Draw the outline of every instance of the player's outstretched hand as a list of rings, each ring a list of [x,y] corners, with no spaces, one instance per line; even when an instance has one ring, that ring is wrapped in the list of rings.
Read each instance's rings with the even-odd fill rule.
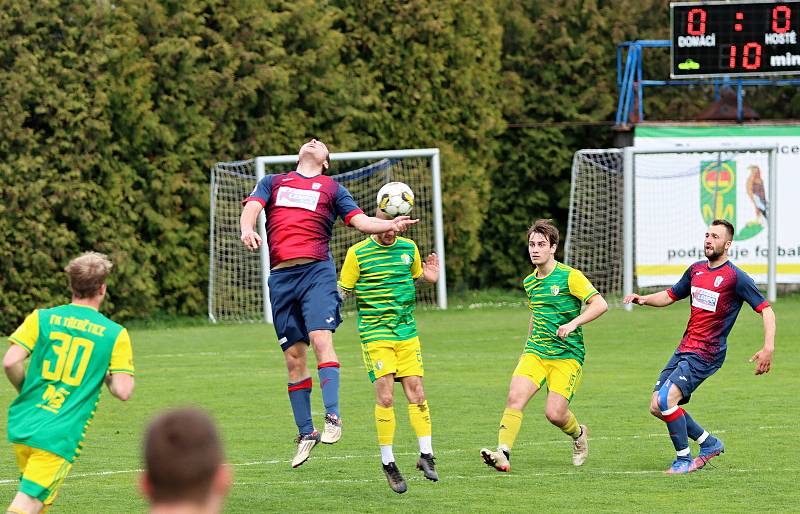
[[[756,375],[760,375],[766,373],[770,371],[773,354],[773,351],[762,348],[762,349],[755,354],[750,358],[749,362],[756,362],[755,373]]]
[[[439,259],[436,253],[431,253],[422,264],[423,270],[423,279],[432,284],[438,280],[440,267]]]
[[[412,219],[408,216],[397,216],[392,220],[392,229],[396,232],[401,233],[405,231],[412,225],[418,223],[419,219]]]
[[[243,232],[240,238],[243,243],[248,250],[254,251],[258,249],[261,245],[262,241],[259,235],[255,231]]]
[[[563,325],[559,326],[556,333],[557,336],[565,340],[575,329],[576,331],[577,326],[574,322],[570,322]]]
[[[640,295],[633,293],[635,294],[630,294],[624,297],[623,302],[624,304],[628,304],[632,303],[640,305],[644,305],[641,302],[642,297]]]

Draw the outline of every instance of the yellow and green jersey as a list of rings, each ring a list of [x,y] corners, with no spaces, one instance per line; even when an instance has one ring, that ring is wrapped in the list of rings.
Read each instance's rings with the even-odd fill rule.
[[[524,279],[523,285],[528,297],[528,305],[532,315],[532,328],[523,353],[532,353],[544,358],[552,358],[563,359],[572,358],[583,364],[585,352],[582,328],[579,327],[564,340],[556,335],[558,327],[571,321],[580,314],[582,304],[598,292],[581,272],[557,261],[554,270],[546,277],[538,278],[535,271]]]
[[[91,307],[69,304],[47,309],[35,310],[9,338],[10,344],[18,344],[30,352],[30,361],[20,393],[10,406],[8,416],[8,438],[11,443],[22,444],[48,451],[73,463],[80,453],[87,428],[91,424],[106,372],[134,374],[131,343],[126,329],[112,321]]]
[[[391,341],[400,341],[410,339],[417,335],[415,318],[413,314],[416,306],[416,291],[414,280],[420,277],[423,272],[419,251],[414,241],[399,236],[391,246],[385,246],[370,237],[349,248],[342,268],[338,285],[344,290],[354,292],[356,298],[358,313],[358,330],[363,344],[378,340]]]

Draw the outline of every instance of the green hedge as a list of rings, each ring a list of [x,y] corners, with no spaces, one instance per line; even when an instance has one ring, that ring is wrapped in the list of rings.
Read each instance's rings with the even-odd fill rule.
[[[614,44],[627,39],[666,37],[667,2],[658,0],[441,0],[375,1],[339,0],[159,0],[0,0],[0,99],[4,108],[0,132],[0,333],[11,331],[31,308],[63,302],[69,296],[62,268],[71,257],[90,249],[109,253],[116,264],[106,309],[121,319],[159,315],[200,315],[205,312],[207,279],[208,170],[215,161],[292,152],[310,135],[327,141],[334,151],[436,146],[442,150],[448,276],[451,287],[515,285],[528,270],[524,233],[533,218],[551,216],[565,226],[571,154],[578,148],[609,145],[608,128],[563,126],[557,122],[611,119],[616,105]],[[653,101],[649,115],[656,116],[687,107],[686,95],[669,93]],[[548,126],[509,129],[508,122],[553,122]]]

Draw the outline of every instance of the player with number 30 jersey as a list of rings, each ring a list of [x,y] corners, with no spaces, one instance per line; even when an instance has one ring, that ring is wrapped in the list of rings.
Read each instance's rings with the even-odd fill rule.
[[[85,435],[93,419],[103,383],[107,384],[111,394],[125,401],[132,395],[134,370],[131,343],[127,330],[98,311],[106,292],[105,279],[112,265],[105,255],[89,252],[71,261],[66,268],[72,291],[72,303],[51,308],[34,310],[9,338],[11,345],[4,357],[4,369],[9,380],[19,392],[8,411],[8,440],[12,443],[21,474],[19,491],[7,512],[35,514],[52,504],[62,482],[81,453]],[[30,362],[26,371],[22,362],[29,358]]]

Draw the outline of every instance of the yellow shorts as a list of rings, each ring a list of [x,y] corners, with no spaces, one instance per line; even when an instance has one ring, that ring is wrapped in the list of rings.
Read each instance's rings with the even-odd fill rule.
[[[388,374],[394,374],[396,378],[411,376],[424,376],[420,342],[418,336],[404,341],[375,341],[362,345],[362,355],[369,377],[372,382],[379,378]]]
[[[16,456],[17,464],[21,474],[19,491],[42,501],[46,505],[51,505],[57,496],[58,490],[73,465],[60,456],[47,451],[20,444],[12,444]]]
[[[576,359],[545,359],[535,354],[524,353],[520,358],[517,366],[513,372],[513,376],[522,376],[528,378],[540,387],[546,384],[549,391],[554,392],[563,396],[570,402],[578,387],[582,377],[582,368]]]

